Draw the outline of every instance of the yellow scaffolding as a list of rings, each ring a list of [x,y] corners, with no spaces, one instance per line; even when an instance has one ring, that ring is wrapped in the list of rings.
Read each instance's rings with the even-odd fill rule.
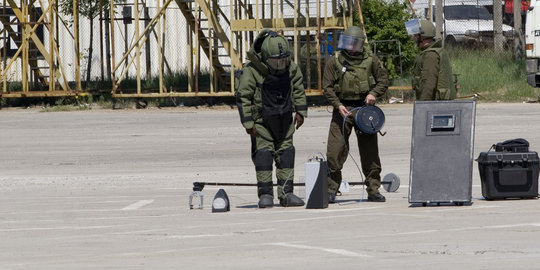
[[[17,3],[13,0],[3,0],[2,10],[0,16],[0,21],[3,27],[1,32],[3,49],[0,53],[2,57],[1,73],[2,87],[0,97],[33,97],[56,96],[73,96],[81,94],[81,92],[70,88],[58,49],[59,47],[55,38],[55,10],[56,0],[47,1],[35,0],[22,0]],[[10,43],[15,45],[17,49],[12,55],[7,52]],[[37,34],[39,28],[45,33],[41,36]],[[20,72],[20,78],[11,79],[16,75]],[[43,42],[48,38],[48,44]],[[21,70],[16,71],[19,65]]]
[[[188,30],[186,38],[187,52],[187,86],[185,91],[178,91],[171,87],[167,88],[163,82],[163,47],[158,48],[160,53],[159,87],[155,90],[142,90],[140,84],[140,48],[146,40],[149,32],[158,32],[154,35],[159,39],[163,34],[166,9],[172,6],[172,0],[158,0],[159,11],[142,32],[139,31],[138,14],[142,11],[134,4],[135,23],[135,40],[117,63],[113,57],[113,83],[112,96],[117,97],[149,97],[230,96],[234,95],[234,72],[239,70],[255,35],[264,28],[270,28],[290,36],[292,40],[294,51],[294,60],[298,62],[302,58],[307,58],[306,63],[317,63],[306,65],[306,92],[310,95],[321,95],[321,67],[324,56],[321,51],[321,38],[325,38],[331,30],[343,29],[352,23],[352,16],[337,16],[339,7],[336,1],[329,1],[271,0],[257,0],[253,3],[245,0],[229,0],[229,4],[215,0],[173,0],[186,20]],[[127,77],[128,67],[136,66],[137,73],[136,77],[137,85],[136,89],[122,89],[121,83]],[[202,67],[201,59],[204,55],[208,63],[209,89],[202,89],[200,84]],[[302,42],[307,55],[300,55]],[[114,27],[111,26],[111,40],[114,41]],[[315,70],[315,78],[311,78],[311,67]],[[111,18],[116,7],[111,3]],[[351,7],[351,1],[347,1],[344,8]],[[136,52],[132,58],[128,58],[134,49]],[[112,42],[113,52],[117,51]],[[299,10],[303,6],[305,10]],[[312,80],[315,84],[312,88]]]
[[[195,96],[206,97],[234,95],[234,73],[242,68],[243,61],[256,35],[264,28],[271,28],[284,34],[290,39],[294,49],[294,60],[302,63],[307,95],[321,95],[321,68],[328,53],[327,49],[330,35],[352,23],[352,14],[338,13],[338,9],[352,11],[352,0],[346,0],[342,2],[317,0],[154,0],[156,12],[150,18],[145,0],[126,1],[120,4],[110,0],[109,15],[100,20],[107,22],[108,33],[104,37],[100,27],[100,37],[110,48],[110,58],[103,59],[101,54],[101,68],[103,77],[103,64],[108,62],[110,67],[111,91],[113,97],[184,97]],[[58,13],[58,0],[1,0],[3,4],[0,17],[3,28],[0,34],[0,41],[4,46],[0,49],[2,90],[0,97],[22,97],[75,96],[87,93],[81,84],[81,56],[78,5],[79,0],[73,0],[73,21],[70,27]],[[170,64],[175,60],[166,58],[164,50],[173,46],[187,46],[185,57],[187,78],[186,85],[181,87],[165,85],[165,76],[171,71]],[[177,29],[166,28],[167,12],[171,10],[180,11],[186,23],[187,29],[184,44],[165,44],[165,36]],[[146,74],[142,74],[142,49],[148,54],[150,41],[156,46],[158,68],[154,79],[148,67],[150,59],[146,59]],[[133,18],[129,17],[129,22],[133,21],[132,41],[129,45],[127,26],[123,30],[115,25],[115,20],[123,20],[117,16],[126,7],[133,11]],[[60,48],[60,31],[63,40],[68,39],[74,47],[64,45]],[[155,80],[159,86],[149,89],[144,81]],[[64,63],[67,54],[73,54],[72,63]],[[135,86],[125,87],[125,81],[136,81]],[[118,42],[119,37],[125,37],[124,49]],[[10,51],[6,49],[10,43],[17,46]],[[201,86],[204,79],[208,86]]]

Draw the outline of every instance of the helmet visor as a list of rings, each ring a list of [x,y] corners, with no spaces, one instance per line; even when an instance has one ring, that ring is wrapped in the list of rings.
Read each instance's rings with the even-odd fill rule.
[[[277,71],[282,71],[288,68],[290,64],[291,58],[289,53],[285,53],[285,54],[272,55],[267,58],[266,63],[270,69]]]
[[[410,35],[421,34],[421,32],[420,21],[417,19],[413,19],[406,22],[405,25],[407,32]]]
[[[349,35],[342,34],[339,39],[338,44],[338,49],[345,50],[353,52],[362,52],[363,50],[364,40],[366,39],[362,38],[353,36],[347,36]]]

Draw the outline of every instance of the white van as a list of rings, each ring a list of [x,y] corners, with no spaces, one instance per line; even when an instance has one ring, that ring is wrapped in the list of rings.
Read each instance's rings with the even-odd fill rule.
[[[492,1],[486,1],[482,0],[474,1],[452,0],[447,0],[443,2],[443,38],[446,45],[464,45],[477,47],[481,46],[486,47],[492,47],[494,42],[493,23],[493,14],[489,11],[487,7],[492,8]],[[416,0],[414,7],[419,16],[427,17],[429,5],[426,0]],[[502,27],[506,45],[511,45],[513,41],[513,27],[503,24]],[[436,22],[436,9],[434,5],[432,7],[433,21]]]
[[[528,84],[534,87],[540,87],[540,67],[539,69],[540,61],[540,1],[532,1],[526,16],[525,31],[525,42],[526,60],[526,64],[527,80]]]
[[[493,14],[491,14],[485,6],[482,6],[470,4],[462,4],[458,5],[447,5],[443,7],[444,13],[444,40],[447,45],[455,45],[460,44],[477,47],[481,46],[492,47],[494,43],[494,31]],[[503,35],[505,39],[504,43],[509,46],[513,40],[513,27],[504,24],[502,25]]]

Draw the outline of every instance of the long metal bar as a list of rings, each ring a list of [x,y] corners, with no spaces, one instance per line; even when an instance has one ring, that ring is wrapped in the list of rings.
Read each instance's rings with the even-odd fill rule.
[[[257,186],[257,183],[242,183],[220,182],[193,182],[193,191],[202,191],[205,186],[248,186],[253,187]],[[397,181],[381,181],[384,187],[388,192],[392,192],[396,191],[399,187],[400,181],[396,180]],[[358,182],[347,182],[347,184],[351,186],[360,185],[366,185],[366,181],[360,181]],[[293,182],[292,185],[295,186],[305,186],[305,183],[297,182]],[[384,184],[395,185],[390,189]],[[281,186],[278,184],[273,182],[272,186]]]
[[[84,93],[73,91],[56,91],[52,92],[47,90],[48,91],[41,91],[19,92],[12,92],[2,93],[1,97],[6,98],[11,98],[32,97],[55,97],[76,96],[87,96],[88,94],[89,93]]]
[[[116,79],[115,74],[116,67],[115,54],[115,41],[114,20],[114,1],[110,1],[109,16],[110,36],[111,34],[110,42],[110,46],[112,51],[111,56],[111,74],[110,74],[113,88],[112,92],[113,94],[115,90],[114,88]]]
[[[56,4],[56,0],[52,0],[48,2],[49,6],[48,8],[49,12],[49,37],[49,51],[50,53],[48,61],[49,65],[49,91],[54,92],[55,90],[56,80],[56,76],[54,61],[55,56],[54,53],[54,32],[52,31],[54,28],[54,21],[53,17],[54,15],[53,10],[51,7]]]
[[[195,48],[196,52],[195,59],[195,66],[194,70],[195,74],[195,89],[195,93],[199,93],[199,88],[200,66],[200,30],[199,32],[200,24],[200,17],[199,4],[196,0],[194,3],[195,21]]]
[[[235,69],[231,64],[230,71],[230,78],[231,92],[234,92],[235,86],[234,78],[235,76]],[[231,38],[231,42],[233,45],[233,46],[230,47],[229,52],[229,56],[232,52],[232,48],[234,47],[233,43],[238,40],[235,40],[234,37],[234,33],[230,27],[229,30],[229,35]],[[230,0],[229,3],[229,15],[231,21],[234,17],[233,16],[233,0]],[[230,22],[229,20],[229,24],[230,26]],[[241,55],[241,53],[238,54]]]
[[[2,72],[3,74],[6,69],[7,55],[7,39],[8,35],[6,29],[4,28],[2,32],[3,36],[3,46],[1,54],[2,54]],[[7,90],[7,80],[6,76],[2,76],[2,92],[6,92]],[[2,17],[5,18],[6,12],[5,14],[6,8],[6,0],[3,0],[3,2]]]
[[[99,33],[100,39],[99,37],[100,43],[100,60],[101,58],[100,65],[101,81],[105,81],[104,66],[104,60],[103,62],[104,56],[104,46],[103,36],[104,38],[103,31],[103,4],[101,0],[99,0]]]
[[[299,0],[294,0],[294,16],[293,20],[294,24],[293,40],[294,52],[294,62],[297,63],[298,63],[299,53],[298,54],[299,49],[298,34],[298,29],[297,31],[298,23],[299,11],[298,7],[299,3]]]
[[[318,80],[317,78],[318,83],[317,85],[318,89],[322,89],[322,83],[321,62],[321,54],[320,50],[321,46],[320,46],[321,26],[321,22],[320,18],[321,18],[320,6],[320,2],[321,1],[317,0],[317,6],[316,4],[317,12],[317,26],[318,28],[316,34],[317,57],[317,72]]]
[[[163,22],[161,17],[159,17],[157,25],[158,25],[157,36],[158,49],[159,73],[159,93],[164,93],[165,88],[164,85],[164,77],[163,79],[164,73],[164,62],[163,64],[164,56],[163,51],[164,49],[162,45],[161,46],[162,40],[162,24],[165,24],[165,20],[163,17]],[[159,10],[161,0],[158,0],[158,8]]]
[[[209,65],[209,77],[210,81],[209,86],[210,87],[209,91],[213,94],[215,90],[214,65],[214,55],[215,45],[214,41],[215,29],[214,21],[212,20],[207,20],[206,25],[207,23],[207,31],[209,40],[208,45],[209,57],[208,55]],[[215,11],[214,6],[215,8],[215,2],[216,1],[212,0],[207,2],[212,3],[210,10],[211,8],[213,15]]]
[[[136,62],[136,73],[137,89],[137,93],[141,95],[141,66],[140,57],[141,53],[140,48],[141,47],[140,43],[136,42],[135,45],[136,50],[135,54]],[[139,18],[139,0],[135,0],[134,3],[135,25],[134,23],[135,29],[135,35],[138,39],[140,38],[139,23],[140,23]],[[146,39],[148,39],[149,38],[145,35]]]
[[[305,47],[306,45],[306,75],[305,73],[307,85],[306,86],[307,89],[311,89],[311,38],[310,31],[306,29],[305,43],[306,42]],[[306,21],[306,26],[309,27],[310,25],[309,17],[310,17],[309,5],[309,1],[305,1],[306,9],[306,17],[305,15]]]
[[[22,0],[22,20],[20,21],[22,24],[22,42],[21,46],[22,52],[21,71],[22,69],[22,88],[23,92],[28,92],[28,74],[27,70],[28,64],[28,39],[27,37],[28,33],[27,29],[28,25],[28,9],[27,0]]]
[[[194,60],[193,55],[193,48],[194,44],[192,32],[193,30],[194,32],[193,27],[190,23],[186,26],[188,27],[186,32],[188,47],[187,51],[186,49],[187,55],[187,59],[188,61],[187,66],[188,84],[187,88],[188,94],[192,92],[194,88],[193,71],[193,64]],[[191,9],[192,7],[192,3],[189,3],[187,8]]]
[[[81,77],[80,68],[80,59],[79,38],[79,25],[78,16],[79,18],[78,5],[79,1],[77,0],[73,0],[73,23],[74,33],[75,61],[75,70],[76,90],[81,92],[82,88],[80,75]]]
[[[200,92],[196,93],[190,92],[168,92],[163,94],[155,93],[144,93],[140,94],[132,93],[116,93],[113,97],[126,97],[124,98],[143,97],[153,98],[162,97],[219,97],[231,97],[235,94],[233,92],[225,91],[222,91],[213,93],[207,92]],[[322,94],[321,90],[315,89],[305,89],[306,96],[319,96]]]

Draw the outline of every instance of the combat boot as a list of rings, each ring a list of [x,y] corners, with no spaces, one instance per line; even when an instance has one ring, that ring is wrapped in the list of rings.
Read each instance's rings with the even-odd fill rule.
[[[273,207],[273,201],[274,197],[272,195],[268,194],[262,194],[259,199],[258,206],[260,208],[269,208]]]
[[[300,206],[304,206],[304,201],[294,194],[292,193],[286,193],[283,198],[280,198],[280,205],[284,207],[291,207]]]
[[[385,202],[385,200],[386,200],[384,196],[378,192],[370,195],[368,195],[368,201],[371,202]]]

